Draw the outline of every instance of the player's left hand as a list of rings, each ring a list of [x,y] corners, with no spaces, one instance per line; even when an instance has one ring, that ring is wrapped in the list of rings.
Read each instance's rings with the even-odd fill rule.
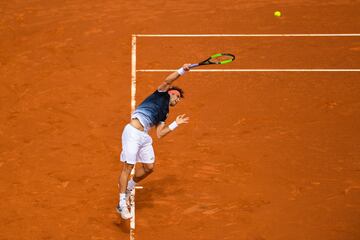
[[[189,121],[189,117],[188,117],[184,114],[177,116],[176,121],[176,122],[178,125],[182,124],[190,122]]]

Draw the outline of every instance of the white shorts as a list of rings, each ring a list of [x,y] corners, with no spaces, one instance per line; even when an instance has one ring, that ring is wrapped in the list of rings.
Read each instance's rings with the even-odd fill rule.
[[[120,158],[121,162],[125,162],[131,164],[135,164],[136,162],[147,163],[151,164],[155,162],[155,158],[154,151],[152,145],[152,138],[145,132],[139,130],[129,124],[127,124],[124,129],[122,135],[122,150]]]

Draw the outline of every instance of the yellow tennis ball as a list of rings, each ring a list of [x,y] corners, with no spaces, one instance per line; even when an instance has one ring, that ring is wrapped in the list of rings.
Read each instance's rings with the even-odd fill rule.
[[[274,16],[279,17],[282,15],[280,11],[275,11],[274,14]]]

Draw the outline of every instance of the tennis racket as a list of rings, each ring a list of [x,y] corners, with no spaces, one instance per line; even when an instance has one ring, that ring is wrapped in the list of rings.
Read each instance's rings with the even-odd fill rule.
[[[207,59],[201,62],[195,64],[191,64],[189,68],[194,68],[202,65],[219,64],[226,64],[231,62],[235,60],[235,56],[233,54],[225,53],[219,53],[213,55]]]

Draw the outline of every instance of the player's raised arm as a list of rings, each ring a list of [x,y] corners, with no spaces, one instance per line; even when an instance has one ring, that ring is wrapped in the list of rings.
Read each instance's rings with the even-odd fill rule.
[[[185,74],[185,72],[190,70],[189,66],[192,64],[184,64],[181,68],[167,76],[164,81],[158,88],[159,91],[167,91],[173,82],[177,79],[184,74]]]

